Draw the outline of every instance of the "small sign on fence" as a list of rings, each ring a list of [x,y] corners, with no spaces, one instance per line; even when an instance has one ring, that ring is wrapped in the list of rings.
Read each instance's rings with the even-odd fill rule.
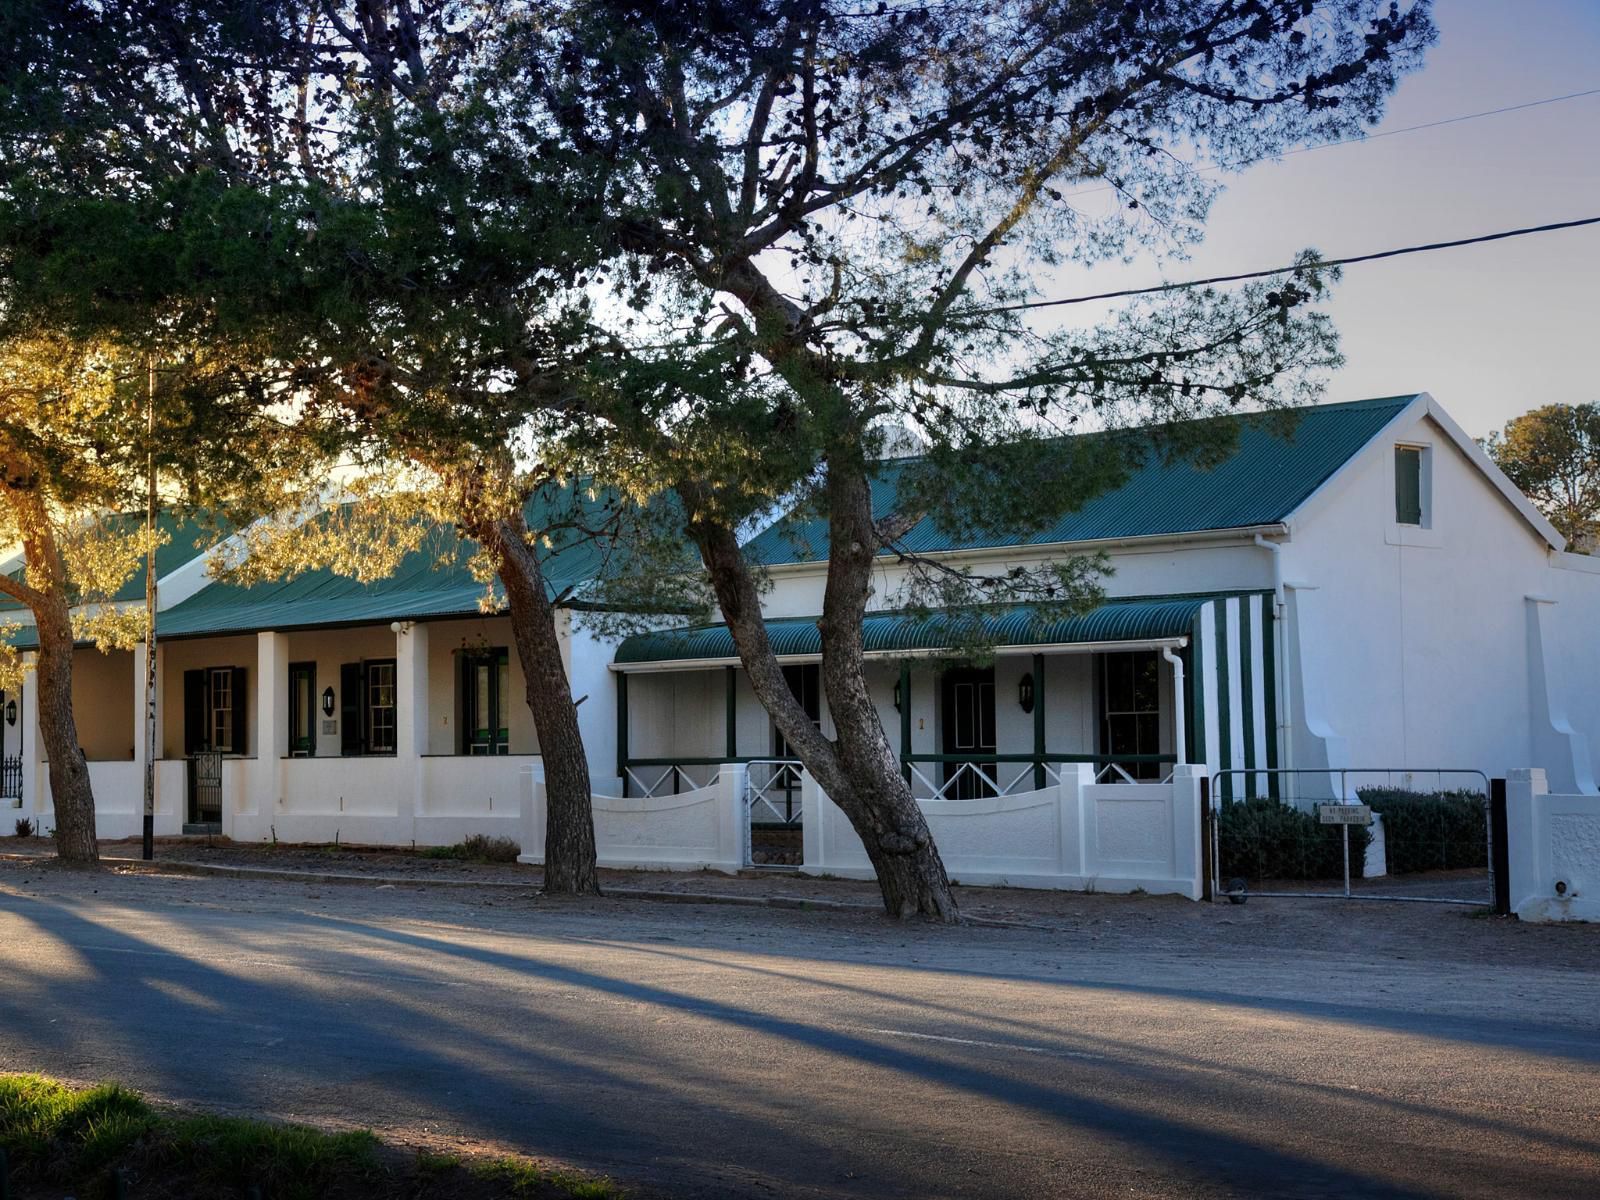
[[[1369,805],[1358,804],[1322,803],[1318,806],[1320,823],[1327,825],[1353,825],[1366,826],[1372,824],[1372,811]]]

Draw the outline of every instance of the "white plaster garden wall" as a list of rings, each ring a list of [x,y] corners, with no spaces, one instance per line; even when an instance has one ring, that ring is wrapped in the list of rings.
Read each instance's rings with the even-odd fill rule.
[[[1524,921],[1600,921],[1600,796],[1549,794],[1542,769],[1513,769],[1508,774],[1506,799],[1511,911]]]
[[[734,874],[744,866],[748,828],[745,810],[745,770],[739,765],[724,765],[708,786],[672,795],[651,797],[595,795],[592,799],[599,866],[621,869],[715,870]],[[524,772],[521,820],[522,863],[543,863],[547,805],[542,772],[531,767]]]
[[[964,883],[1069,890],[1180,894],[1196,900],[1202,896],[1201,827],[1201,783],[1206,769],[1182,765],[1165,784],[1094,784],[1093,767],[1083,764],[1062,768],[1059,784],[1017,795],[970,800],[919,800],[950,878]],[[803,783],[805,873],[871,878],[875,875],[865,850],[844,814],[807,775]]]

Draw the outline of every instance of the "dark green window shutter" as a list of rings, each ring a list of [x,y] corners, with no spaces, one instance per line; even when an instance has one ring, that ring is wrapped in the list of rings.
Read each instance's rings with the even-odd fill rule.
[[[207,672],[203,670],[189,670],[184,672],[184,753],[189,756],[206,749],[209,739],[209,733],[207,727],[209,714]]]
[[[1421,479],[1421,467],[1422,451],[1415,447],[1397,446],[1395,452],[1395,494],[1397,523],[1407,525],[1422,525]]]
[[[364,674],[362,663],[342,663],[340,670],[340,699],[341,753],[347,757],[363,754],[362,720],[363,716]]]
[[[247,755],[249,750],[248,731],[248,718],[247,668],[232,668],[232,684],[233,702],[232,721],[233,725],[232,752],[238,755]]]

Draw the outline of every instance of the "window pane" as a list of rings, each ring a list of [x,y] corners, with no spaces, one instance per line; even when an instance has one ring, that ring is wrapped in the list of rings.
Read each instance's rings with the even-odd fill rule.
[[[955,745],[957,749],[972,749],[974,745],[973,685],[969,683],[956,684],[954,689]]]
[[[505,752],[509,739],[509,712],[512,701],[511,696],[509,664],[507,655],[502,655],[499,660],[497,681],[498,687],[495,706],[498,729],[498,739],[501,751]]]
[[[393,753],[396,748],[395,669],[394,663],[371,663],[367,670],[368,716],[370,735],[370,750],[375,753]]]
[[[1414,447],[1395,447],[1395,486],[1396,520],[1398,524],[1421,525],[1421,449]]]
[[[232,688],[233,676],[232,669],[211,670],[211,749],[227,753],[233,750],[233,703]]]
[[[475,737],[484,738],[488,737],[491,708],[490,697],[490,669],[487,663],[479,661],[474,668],[475,691],[473,728]]]
[[[1135,677],[1132,709],[1138,712],[1155,712],[1159,707],[1160,684],[1157,653],[1150,651],[1129,656],[1136,660],[1134,665]]]

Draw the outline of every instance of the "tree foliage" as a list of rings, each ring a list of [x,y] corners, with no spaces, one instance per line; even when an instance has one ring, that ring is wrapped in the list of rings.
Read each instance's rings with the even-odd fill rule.
[[[1583,553],[1593,553],[1600,530],[1600,404],[1553,404],[1536,408],[1508,422],[1503,431],[1495,431],[1485,441],[1485,450],[1512,482],[1523,491],[1569,542],[1569,549]]]

